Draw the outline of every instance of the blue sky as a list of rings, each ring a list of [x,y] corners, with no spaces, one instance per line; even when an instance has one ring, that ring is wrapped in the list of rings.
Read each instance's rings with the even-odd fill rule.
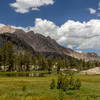
[[[50,36],[54,39],[59,43],[64,46],[72,48],[76,50],[88,52],[88,51],[95,52],[99,54],[100,54],[99,50],[99,44],[100,36],[99,38],[100,33],[99,33],[100,13],[100,6],[99,4],[100,0],[0,0],[0,24],[16,26],[17,27],[21,26],[23,29],[23,27],[27,28],[29,26],[31,27],[29,28],[36,32],[41,32],[41,34],[45,35],[46,36]],[[79,32],[77,31],[78,29],[79,31]],[[22,5],[21,3],[22,1]],[[94,31],[93,29],[94,27]]]
[[[29,26],[34,25],[34,22],[35,18],[40,18],[49,20],[54,22],[58,25],[60,25],[64,23],[66,21],[70,19],[70,20],[81,21],[87,21],[91,19],[98,18],[96,19],[100,19],[100,17],[96,16],[96,13],[95,15],[91,15],[89,12],[88,8],[96,8],[98,7],[98,3],[100,0],[53,0],[56,2],[52,5],[44,6],[40,7],[40,11],[31,11],[28,13],[24,14],[16,13],[13,8],[10,7],[9,4],[14,2],[17,0],[0,0],[0,23],[9,24],[19,26]]]

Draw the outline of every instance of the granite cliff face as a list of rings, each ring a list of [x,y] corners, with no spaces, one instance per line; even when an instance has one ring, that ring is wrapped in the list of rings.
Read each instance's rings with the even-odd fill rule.
[[[20,29],[15,29],[9,26],[5,26],[1,28],[0,29],[0,47],[2,47],[4,42],[5,41],[9,41],[13,43],[15,48],[18,50],[23,50],[23,51],[28,49],[30,51],[33,53],[37,53],[41,52],[48,56],[50,55],[51,57],[51,55],[54,56],[66,56],[64,55],[74,57],[78,59],[85,59],[86,61],[91,60],[100,60],[100,58],[97,54],[93,53],[79,53],[67,48],[65,48],[61,46],[54,40],[49,37],[46,37],[40,34],[36,33],[32,32],[34,31],[26,32]]]

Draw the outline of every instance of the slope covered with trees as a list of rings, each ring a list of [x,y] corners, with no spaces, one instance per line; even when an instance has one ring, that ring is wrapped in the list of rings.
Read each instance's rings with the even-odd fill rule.
[[[75,68],[76,69],[79,71],[85,69],[87,69],[99,66],[100,64],[100,62],[97,61],[91,62],[90,61],[86,62],[83,60],[78,60],[72,57],[66,57],[68,56],[60,57],[56,58],[56,59],[52,57],[47,57],[45,56],[41,53],[37,54],[37,55],[33,53],[30,53],[30,51],[28,49],[25,51],[24,52],[20,50],[21,51],[18,51],[16,50],[11,42],[4,42],[3,46],[2,47],[1,49],[0,47],[0,69],[4,71],[22,71],[39,70],[47,70],[50,74],[52,71],[56,71],[58,73],[61,71],[59,70],[64,70],[71,69]]]

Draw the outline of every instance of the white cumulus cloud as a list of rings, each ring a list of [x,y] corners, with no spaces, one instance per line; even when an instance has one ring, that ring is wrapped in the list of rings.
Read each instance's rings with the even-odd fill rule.
[[[43,20],[39,18],[35,20],[35,25],[34,27],[30,27],[30,30],[32,30],[45,36],[49,36],[57,41],[58,43],[67,47],[67,46],[71,48],[76,47],[76,49],[91,49],[100,50],[100,20],[93,19],[87,22],[81,22],[77,21],[69,20],[59,27],[60,26],[58,26],[54,23],[45,19],[46,20]]]
[[[6,25],[4,25],[4,24],[0,24],[0,28]]]
[[[54,39],[60,44],[64,46],[72,49],[73,48],[79,51],[81,50],[92,49],[96,50],[100,50],[100,20],[94,19],[91,20],[87,22],[83,22],[70,20],[66,21],[63,25],[59,26],[57,26],[54,22],[44,19],[44,20],[40,18],[37,18],[35,21],[35,25],[33,26],[27,27],[23,28],[25,27],[21,27],[11,26],[18,29],[24,29],[22,30],[28,31],[33,30],[35,33],[39,33],[47,37],[48,36],[49,36],[53,39]],[[0,24],[0,27],[4,26],[4,24]]]
[[[96,12],[96,10],[92,8],[89,8],[90,14],[95,14]]]
[[[89,12],[91,13],[89,14],[94,14],[98,16],[99,18],[100,16],[100,1],[98,4],[98,7],[94,8],[96,9],[92,8],[88,8]]]
[[[14,10],[19,13],[23,13],[21,14],[27,13],[32,10],[39,10],[39,7],[47,5],[53,5],[54,4],[54,0],[16,0],[16,2],[12,3],[10,3],[10,6],[16,9]]]
[[[40,33],[44,35],[45,36],[49,36],[53,38],[55,37],[56,41],[58,38],[58,32],[57,32],[59,28],[56,24],[52,22],[45,19],[46,20],[43,20],[39,18],[38,17],[35,21],[35,26],[30,28],[30,30],[32,30],[36,32],[36,33]]]

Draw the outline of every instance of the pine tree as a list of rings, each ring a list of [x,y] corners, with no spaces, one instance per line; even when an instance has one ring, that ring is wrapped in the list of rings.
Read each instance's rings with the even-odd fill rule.
[[[66,58],[64,58],[64,68],[67,68],[68,69],[70,65],[69,60]]]
[[[0,47],[0,69],[3,70],[1,69],[2,63],[2,49]]]
[[[2,50],[3,51],[2,54],[2,65],[4,66],[4,70],[6,70],[6,65],[9,63],[7,62],[8,60],[7,47],[7,42],[4,42]]]
[[[71,68],[75,68],[76,67],[76,63],[75,58],[71,57],[70,60],[70,66]]]
[[[50,89],[54,89],[55,87],[55,80],[53,78],[52,81],[50,85]]]
[[[14,67],[15,57],[15,51],[12,43],[10,42],[8,42],[7,45],[7,59],[8,57],[7,61],[9,68],[9,69],[7,70],[12,71]]]
[[[81,58],[78,62],[77,67],[80,71],[81,70],[83,69],[83,63],[84,63],[82,59]]]
[[[50,57],[47,59],[48,63],[48,73],[50,74],[52,70],[53,65],[53,61],[51,57]]]
[[[31,57],[32,57],[29,51],[27,49],[24,54],[24,63],[26,68],[24,69],[27,71],[31,70],[30,69]]]
[[[63,62],[60,57],[57,62],[57,73],[59,73],[61,68],[63,68]]]
[[[24,60],[24,56],[21,51],[18,56],[16,58],[16,62],[17,68],[15,68],[19,71],[22,71],[23,70]]]
[[[31,64],[35,66],[36,66],[36,58],[33,54],[31,58]]]
[[[46,58],[43,58],[42,61],[42,69],[45,70],[48,68],[48,62]]]
[[[38,59],[38,64],[40,68],[40,70],[44,70],[47,69],[47,64],[48,64],[46,59],[45,56],[44,57],[42,53],[40,53]]]

